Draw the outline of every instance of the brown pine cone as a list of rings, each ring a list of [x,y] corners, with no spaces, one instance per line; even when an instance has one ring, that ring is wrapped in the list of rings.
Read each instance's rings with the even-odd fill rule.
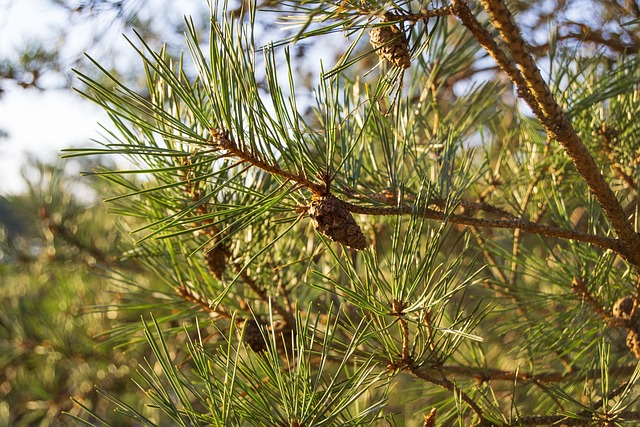
[[[637,359],[640,359],[640,337],[636,331],[630,330],[627,336],[626,341],[627,346],[631,352],[635,355]]]
[[[627,320],[631,319],[632,314],[634,306],[634,302],[632,298],[628,296],[620,298],[616,301],[613,307],[612,312],[613,316],[617,318]]]
[[[400,68],[405,69],[410,67],[411,60],[408,40],[404,32],[394,25],[382,26],[375,27],[370,30],[370,43],[378,55]]]
[[[265,351],[267,348],[267,344],[263,335],[260,327],[256,320],[252,319],[247,319],[244,323],[244,329],[243,342],[248,346],[254,351],[257,352]]]
[[[360,228],[351,214],[345,207],[341,201],[331,194],[323,197],[315,197],[311,203],[308,212],[314,226],[320,233],[334,241],[346,246],[359,250],[366,248],[367,242]]]
[[[225,250],[222,246],[218,245],[204,254],[206,265],[210,273],[214,275],[217,279],[221,279],[226,268],[227,263]]]

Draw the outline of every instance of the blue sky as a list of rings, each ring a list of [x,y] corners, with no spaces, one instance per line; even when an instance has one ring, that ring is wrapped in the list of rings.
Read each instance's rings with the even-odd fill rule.
[[[123,32],[135,39],[130,30],[124,27],[114,14],[103,11],[98,19],[76,19],[67,11],[52,4],[52,0],[0,0],[0,61],[16,59],[18,52],[28,45],[59,46],[66,75],[52,71],[43,76],[42,82],[46,90],[26,89],[0,81],[4,93],[0,98],[0,128],[9,135],[0,139],[0,194],[17,193],[25,188],[19,171],[27,158],[34,157],[44,160],[56,160],[62,148],[88,146],[93,138],[101,140],[98,123],[108,124],[109,120],[100,108],[69,90],[68,71],[83,61],[85,50],[107,68],[112,66],[121,72],[141,71],[141,61],[122,35]],[[151,30],[165,38],[155,42],[166,42],[179,49],[185,49],[184,37],[179,30],[185,15],[207,20],[209,15],[207,0],[127,0],[126,7],[135,8],[141,20],[153,17]],[[325,56],[326,63],[333,63],[335,52],[328,53],[324,48],[309,47],[307,53],[318,62]],[[340,43],[341,35],[335,33],[336,43]],[[269,37],[279,38],[271,29]],[[314,69],[317,78],[320,69]],[[70,84],[78,85],[77,79]],[[237,7],[230,2],[231,8]]]
[[[100,139],[98,122],[107,123],[107,118],[100,108],[69,90],[68,72],[81,61],[85,51],[96,56],[101,63],[112,63],[118,70],[139,66],[140,61],[122,36],[125,29],[113,12],[102,12],[99,19],[76,19],[67,11],[52,4],[51,0],[0,0],[0,61],[15,59],[19,51],[27,45],[59,46],[66,74],[53,71],[42,76],[41,84],[46,90],[18,87],[6,81],[0,83],[4,92],[0,99],[0,128],[9,135],[0,139],[0,194],[15,193],[25,189],[19,170],[28,158],[33,157],[44,160],[56,160],[60,150],[72,146],[88,146],[92,139]],[[153,20],[154,30],[162,33],[163,27],[175,29],[175,25],[181,23],[185,14],[208,15],[206,2],[197,0],[184,1],[156,0],[128,0],[127,5],[137,8],[140,17],[144,19],[153,14],[167,17]]]

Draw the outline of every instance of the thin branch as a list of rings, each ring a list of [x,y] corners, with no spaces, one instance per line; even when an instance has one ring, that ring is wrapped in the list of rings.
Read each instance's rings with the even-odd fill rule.
[[[229,259],[232,255],[230,250],[226,244],[223,244],[218,241],[221,230],[213,223],[213,219],[210,218],[195,225],[207,225],[203,232],[211,239],[215,247],[211,249],[205,255],[205,259],[209,253],[217,255],[220,259],[211,260],[216,264],[223,264],[220,266],[212,266],[207,262],[210,271],[216,278],[220,279]],[[293,321],[292,315],[290,310],[285,310],[277,301],[271,300],[265,290],[255,282],[237,262],[232,262],[231,264],[235,271],[240,273],[240,277],[247,286],[264,302],[271,305],[276,313],[282,317],[286,325],[291,325]],[[188,301],[195,303],[204,308],[207,307],[209,312],[212,312],[210,305],[205,303],[197,298],[186,288],[182,287],[177,289],[178,293]],[[185,189],[187,193],[191,195],[193,200],[199,200],[201,196],[201,191],[187,177]],[[195,210],[201,215],[205,215],[210,213],[206,205],[202,203]],[[244,309],[248,309],[248,305],[243,300],[242,305]]]
[[[463,400],[476,414],[480,420],[480,425],[496,425],[486,418],[482,410],[476,402],[456,385],[445,377],[444,376],[440,379],[434,377],[419,369],[414,364],[410,364],[408,368],[411,373],[417,377],[452,392]]]
[[[567,381],[575,381],[576,377],[570,372],[562,372],[556,371],[546,372],[538,374],[534,374],[523,371],[509,371],[491,368],[476,368],[465,366],[441,366],[441,372],[458,376],[465,376],[470,377],[481,383],[489,381],[506,381],[510,382],[517,381],[528,383],[555,383]]]
[[[204,311],[215,317],[230,319],[232,319],[231,315],[225,311],[220,309],[214,309],[211,303],[202,299],[201,297],[192,290],[187,287],[183,285],[175,289],[177,294],[181,297],[186,301],[190,303],[194,304],[198,306]]]
[[[522,219],[511,219],[507,220],[497,219],[476,218],[458,214],[445,215],[445,213],[428,208],[419,209],[414,206],[392,207],[364,207],[341,201],[350,212],[368,215],[402,215],[417,214],[421,215],[426,219],[430,219],[442,221],[446,220],[451,223],[480,227],[511,229],[520,228],[527,232],[546,236],[572,240],[593,244],[599,247],[612,250],[628,260],[628,255],[620,239],[611,238],[550,226],[538,224]]]
[[[463,0],[452,0],[453,12],[460,20],[471,32],[478,42],[491,56],[496,62],[502,71],[505,72],[510,79],[516,86],[518,92],[518,96],[525,100],[536,116],[541,117],[543,113],[538,106],[535,98],[528,89],[525,81],[521,73],[501,49],[500,49],[490,33],[479,23],[469,8]]]
[[[583,426],[592,425],[593,421],[591,420],[580,420],[570,419],[565,416],[559,415],[534,415],[530,416],[523,416],[518,418],[516,426],[543,426],[550,425],[573,426]]]
[[[498,30],[509,48],[520,70],[526,86],[523,86],[521,81],[516,82],[512,79],[519,89],[527,89],[529,93],[533,94],[535,101],[530,98],[525,100],[533,110],[548,134],[558,141],[572,161],[605,212],[615,231],[623,245],[623,251],[627,260],[636,266],[640,268],[640,234],[635,232],[616,196],[606,181],[595,161],[560,107],[543,78],[506,5],[503,0],[480,0],[490,16],[493,24]],[[453,4],[462,2],[458,0]]]
[[[240,277],[245,284],[265,302],[270,302],[271,306],[276,313],[281,316],[287,325],[289,326],[293,323],[292,315],[280,305],[277,301],[270,299],[268,295],[264,289],[260,286],[247,274],[245,270],[243,270],[241,265],[237,263],[233,263],[234,268],[240,273]]]
[[[614,414],[593,414],[589,412],[582,411],[579,416],[586,416],[591,415],[591,417],[582,419],[573,419],[563,415],[554,415],[526,416],[520,417],[515,425],[520,426],[538,426],[547,425],[572,426],[589,426],[594,425],[595,420],[600,422],[596,425],[614,425],[610,424],[616,421],[635,420],[640,420],[640,411],[624,411]],[[594,415],[599,418],[592,418]]]
[[[459,206],[463,208],[466,215],[470,216],[477,211],[480,211],[495,215],[501,218],[518,219],[518,217],[502,208],[490,204],[481,199],[475,202],[471,201],[463,200],[458,201]],[[398,195],[387,190],[383,190],[377,193],[366,195],[359,194],[355,189],[342,186],[341,189],[345,194],[361,200],[373,199],[379,201],[389,204],[396,204],[398,200]],[[435,197],[429,200],[430,204],[443,209],[447,206],[447,201],[439,197]],[[415,196],[408,194],[404,194],[404,201],[411,202],[415,201]]]
[[[297,183],[313,192],[315,194],[321,196],[326,194],[327,190],[326,186],[322,184],[318,184],[308,180],[305,176],[294,174],[283,169],[278,164],[271,164],[262,159],[259,154],[249,152],[243,147],[237,144],[229,135],[227,131],[215,129],[212,129],[210,142],[211,144],[227,151],[229,156],[235,156],[252,165],[272,174]]]
[[[571,31],[566,34],[558,35],[558,40],[577,40],[592,43],[598,45],[605,46],[615,52],[621,54],[635,54],[640,52],[640,44],[635,42],[629,43],[623,41],[623,36],[626,34],[610,33],[612,37],[606,37],[602,31],[594,29],[584,24],[572,23],[567,23],[576,25],[579,29],[578,31]],[[546,52],[549,47],[549,42],[539,45],[531,46],[531,49],[537,54]],[[560,24],[562,27],[564,24]]]

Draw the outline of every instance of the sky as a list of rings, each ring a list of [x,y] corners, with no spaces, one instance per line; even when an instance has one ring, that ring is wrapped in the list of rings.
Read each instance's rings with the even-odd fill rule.
[[[0,136],[0,195],[18,193],[26,188],[19,172],[30,158],[53,161],[60,157],[60,150],[65,148],[95,145],[94,139],[100,140],[99,123],[105,124],[109,121],[100,108],[69,89],[69,77],[52,71],[43,75],[42,84],[47,90],[18,87],[7,82],[0,82],[3,92],[0,98],[0,129],[7,134]],[[97,59],[102,63],[113,63],[119,71],[140,65],[140,61],[122,35],[126,31],[111,12],[101,12],[99,20],[73,19],[67,11],[52,4],[51,0],[0,0],[0,61],[15,59],[19,51],[26,45],[40,44],[46,47],[56,43],[61,46],[62,65],[68,71],[82,60],[85,51],[94,56],[103,54]],[[197,0],[175,2],[168,0],[128,0],[126,4],[139,10],[141,19],[148,18],[151,13],[167,16],[165,20],[154,19],[154,30],[159,30],[158,26],[164,26],[175,33],[175,26],[181,24],[184,15],[200,15],[207,10],[206,2]],[[73,87],[79,84],[75,78],[70,82]]]
[[[18,193],[27,188],[19,172],[31,157],[50,162],[59,157],[61,148],[95,146],[94,138],[102,142],[99,124],[108,125],[109,120],[99,107],[69,89],[68,76],[53,71],[43,75],[42,82],[47,90],[26,89],[0,81],[0,88],[4,91],[0,97],[0,129],[8,135],[0,137],[0,195]],[[108,68],[112,66],[122,73],[141,71],[140,59],[122,35],[124,33],[135,39],[130,29],[124,27],[115,14],[103,10],[98,20],[75,19],[65,10],[54,5],[52,0],[0,0],[0,61],[16,59],[17,53],[27,45],[60,46],[62,67],[68,70],[86,65],[85,51]],[[124,4],[136,9],[139,19],[150,19],[153,32],[166,38],[158,42],[166,42],[180,49],[185,49],[184,38],[180,30],[185,15],[208,20],[208,6],[205,0],[128,0]],[[324,52],[315,51],[306,53],[318,61],[327,55],[326,48]],[[75,77],[70,86],[78,86],[79,82]],[[331,63],[330,54],[325,63]],[[337,33],[335,38],[343,38]]]
[[[75,92],[70,91],[68,77],[55,72],[45,74],[42,81],[47,90],[23,89],[0,81],[0,87],[4,92],[0,97],[0,130],[6,132],[6,136],[0,135],[0,195],[20,192],[26,188],[19,171],[29,158],[52,161],[59,157],[61,148],[91,146],[93,139],[101,140],[98,123],[108,124],[108,119],[101,109]],[[123,32],[133,35],[109,10],[101,12],[99,20],[73,18],[68,11],[53,5],[53,0],[0,0],[0,61],[15,59],[17,54],[25,45],[38,43],[44,46],[59,45],[63,68],[71,69],[83,60],[85,50],[103,64],[113,65],[116,69],[130,72],[140,65],[140,60],[122,36]],[[206,0],[126,0],[126,7],[136,9],[141,20],[152,18],[152,30],[158,34],[179,36],[168,41],[184,48],[183,37],[176,29],[182,25],[184,15],[208,18],[208,8]],[[315,51],[307,54],[317,60],[327,52]],[[72,4],[74,0],[65,0],[66,4]],[[333,62],[329,57],[325,64]],[[71,80],[71,86],[79,83]],[[78,4],[88,2],[77,0]]]
[[[77,94],[68,90],[66,82],[61,76],[50,73],[42,84],[47,85],[47,90],[17,88],[7,84],[1,86],[5,91],[0,98],[0,129],[8,134],[0,140],[0,195],[19,192],[25,188],[24,182],[20,175],[21,169],[29,158],[52,161],[59,157],[61,149],[74,145],[84,145],[89,144],[90,139],[98,136],[96,122],[105,120],[105,116],[98,107],[83,99]],[[68,24],[67,14],[50,6],[49,2],[38,0],[0,0],[0,59],[13,59],[19,49],[29,43],[51,40],[55,42]],[[68,52],[78,48],[72,46],[68,46]]]

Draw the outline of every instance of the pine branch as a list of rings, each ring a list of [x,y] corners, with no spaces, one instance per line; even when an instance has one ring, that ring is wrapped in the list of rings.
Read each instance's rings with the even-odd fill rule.
[[[543,115],[534,96],[529,90],[523,76],[514,64],[498,46],[492,35],[485,29],[481,25],[474,16],[464,0],[452,0],[453,12],[471,32],[478,42],[491,56],[496,62],[502,71],[505,72],[510,79],[515,85],[518,92],[518,96],[525,100],[537,117]]]
[[[443,375],[442,378],[437,378],[425,372],[412,364],[407,367],[411,373],[417,377],[447,390],[453,393],[461,399],[467,404],[480,420],[479,426],[493,426],[498,425],[491,421],[484,415],[484,411],[482,409],[468,394],[464,392],[454,383],[449,380]]]
[[[556,227],[543,225],[522,219],[512,219],[506,220],[496,219],[476,218],[463,215],[453,214],[447,215],[443,212],[428,208],[418,208],[414,206],[390,207],[365,207],[352,204],[348,202],[341,201],[351,213],[370,215],[422,215],[426,219],[442,221],[446,220],[451,223],[480,227],[510,229],[518,229],[535,234],[578,241],[592,244],[605,249],[609,249],[619,254],[626,259],[630,258],[621,240],[617,239],[594,235],[573,230],[569,230]]]
[[[392,12],[387,12],[386,15],[389,21],[403,21],[416,22],[436,17],[442,17],[452,15],[453,13],[451,6],[445,6],[440,8],[432,9],[422,9],[417,13],[405,13],[401,14]]]
[[[616,196],[601,173],[595,161],[551,93],[525,43],[504,1],[500,0],[481,0],[493,23],[505,41],[521,71],[520,76],[513,75],[516,79],[512,79],[520,91],[525,86],[535,99],[525,98],[547,132],[561,144],[605,212],[623,245],[621,249],[626,259],[637,267],[640,267],[640,234],[635,232]],[[523,86],[522,78],[527,85]]]
[[[264,289],[253,280],[239,264],[235,263],[233,265],[236,270],[240,275],[240,277],[245,284],[265,302],[269,303],[275,312],[282,317],[287,324],[291,324],[292,320],[291,314],[280,305],[277,301],[270,299]]]
[[[194,304],[204,311],[208,313],[214,317],[219,318],[231,319],[234,317],[222,309],[217,308],[213,308],[213,302],[203,300],[201,296],[200,296],[191,289],[184,285],[180,287],[176,288],[176,293],[186,301],[190,303]]]
[[[596,425],[611,425],[617,421],[640,421],[640,411],[623,411],[610,415],[603,413],[594,413],[591,411],[581,411],[574,419],[564,415],[532,415],[519,417],[517,421],[513,426],[533,426],[556,425],[571,427],[584,426],[589,426],[594,425],[594,421],[599,423]]]
[[[249,151],[236,143],[226,130],[212,129],[210,142],[211,144],[227,151],[228,155],[237,157],[248,163],[265,171],[297,183],[302,186],[308,189],[317,195],[323,195],[327,193],[327,189],[325,185],[319,184],[309,181],[306,176],[297,175],[284,170],[278,165],[274,163],[267,163],[258,153]]]
[[[619,54],[637,54],[640,50],[640,44],[637,40],[625,41],[626,34],[620,34],[608,31],[606,36],[602,31],[582,23],[566,22],[558,25],[560,27],[564,27],[568,25],[572,25],[578,28],[577,30],[570,30],[564,34],[558,35],[557,40],[573,40],[581,42],[588,42],[593,44],[597,47],[604,46]],[[539,54],[548,51],[550,45],[548,42],[543,44],[532,46],[531,47],[535,54]]]

